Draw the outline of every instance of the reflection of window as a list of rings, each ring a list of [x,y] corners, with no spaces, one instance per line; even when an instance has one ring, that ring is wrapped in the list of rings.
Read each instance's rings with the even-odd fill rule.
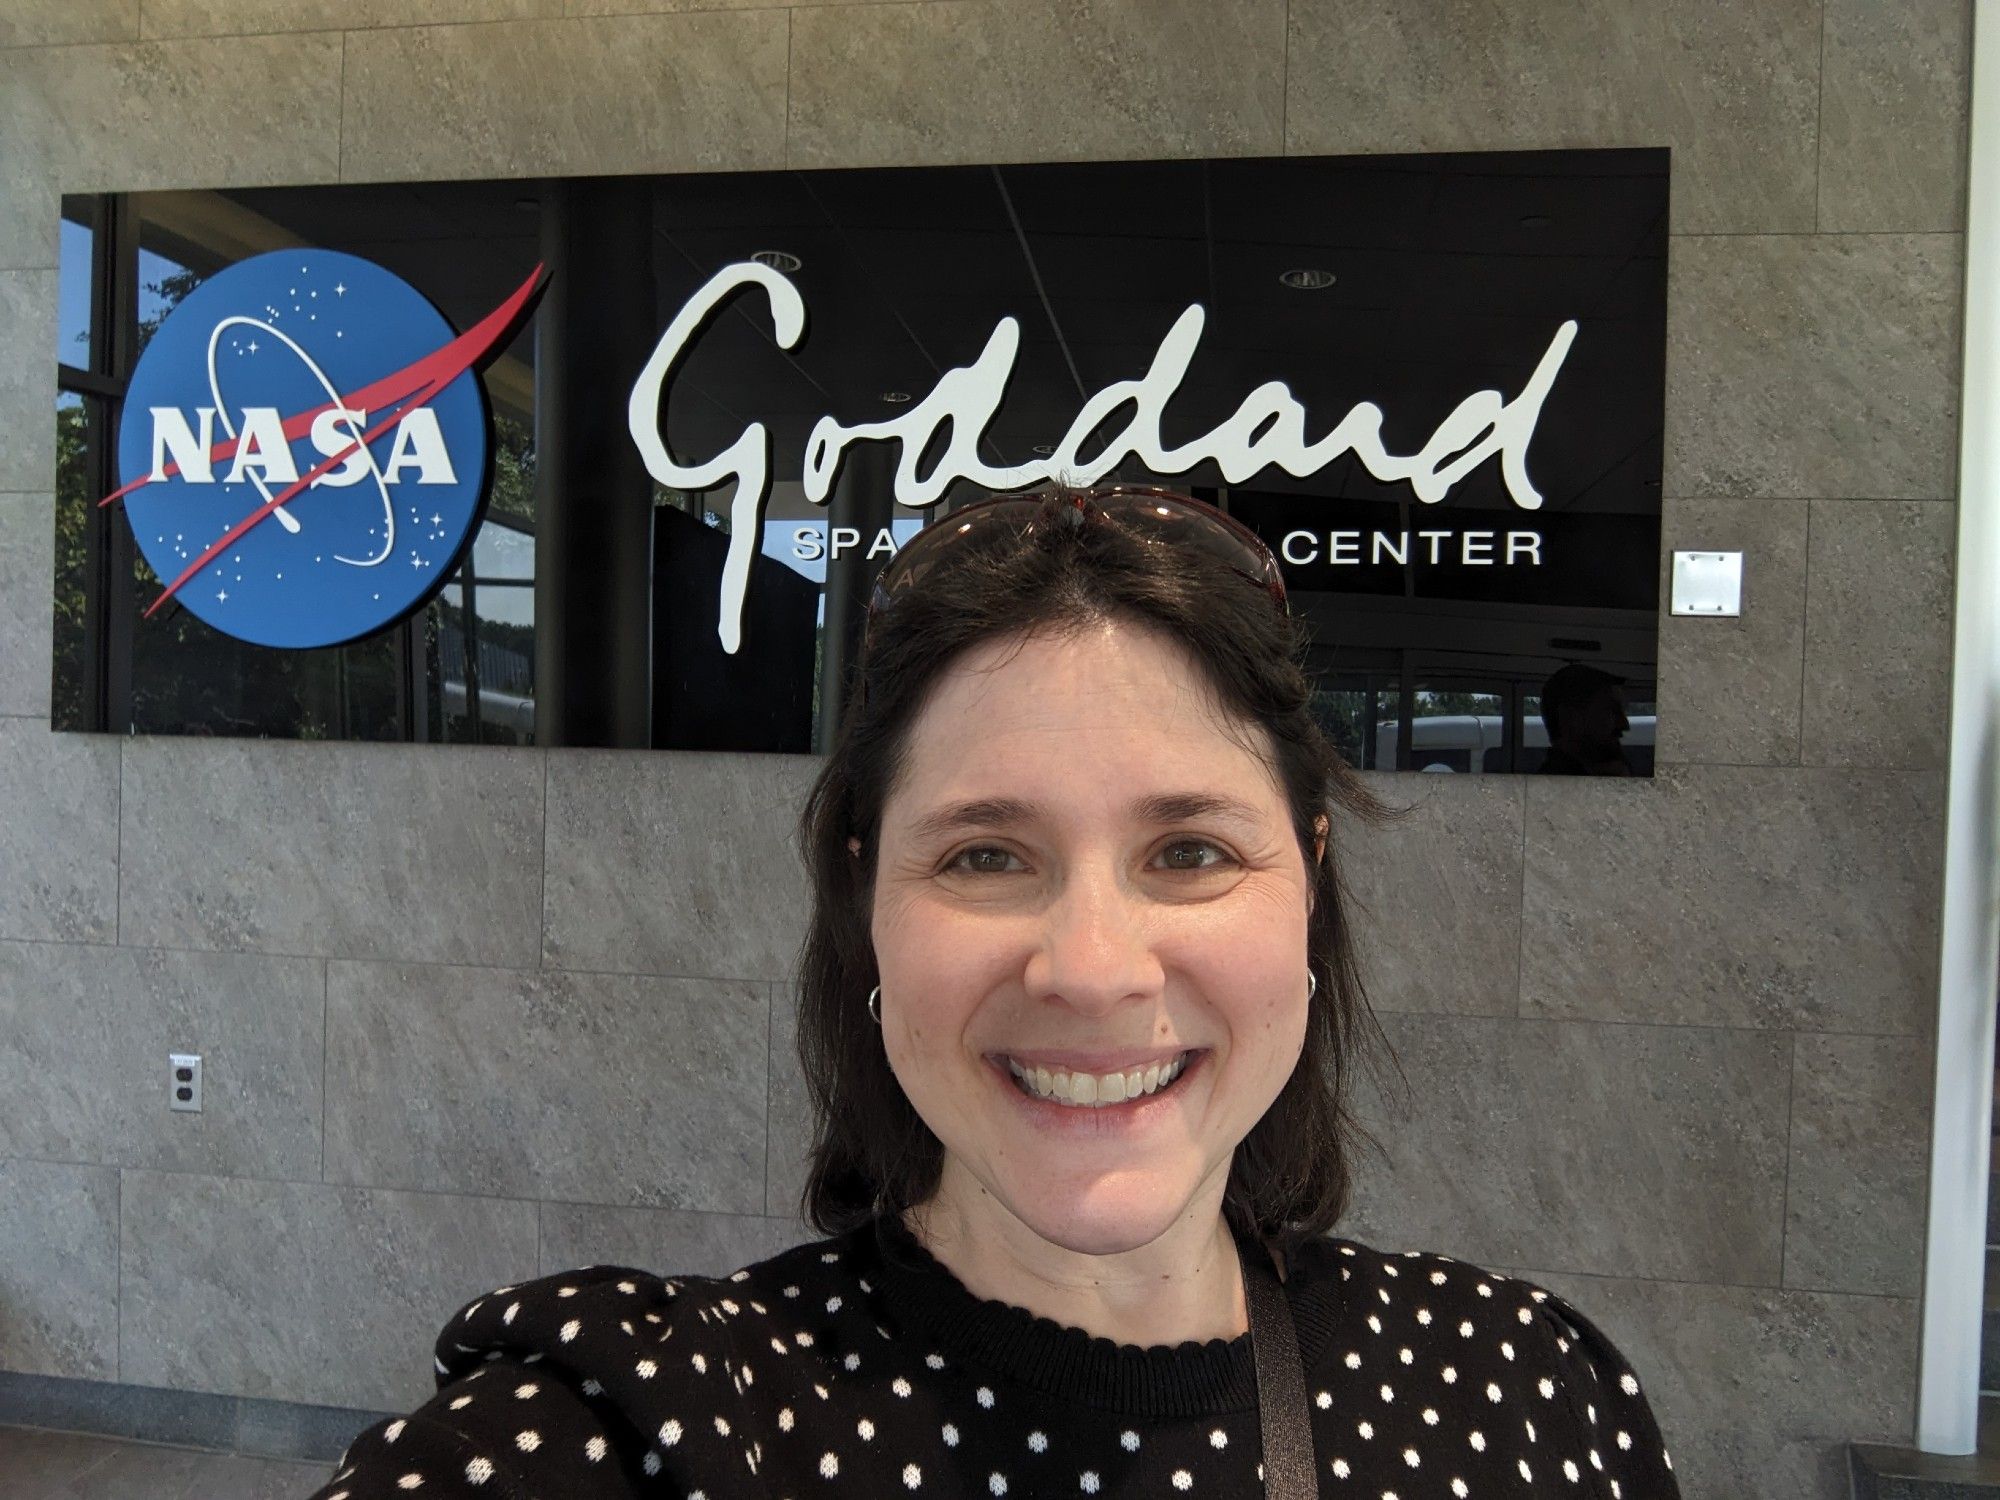
[[[1355,769],[1394,769],[1394,730],[1398,697],[1394,673],[1368,673],[1364,674],[1324,674],[1316,684],[1311,701],[1312,712],[1321,729],[1332,739],[1344,760]]]
[[[427,643],[436,738],[457,742],[523,744],[534,743],[534,534],[488,516],[474,542],[464,566],[428,609]]]
[[[58,297],[58,338],[56,352],[58,364],[89,370],[98,369],[90,341],[94,320],[93,245],[95,237],[94,214],[80,206],[66,211],[60,225],[60,263]]]
[[[93,604],[102,598],[112,529],[94,502],[110,489],[109,419],[122,385],[110,377],[111,346],[107,333],[107,309],[111,288],[103,251],[108,212],[102,199],[64,199],[61,225],[57,364],[54,574],[51,725],[58,728],[94,728],[92,709],[106,691],[107,671],[104,633]]]

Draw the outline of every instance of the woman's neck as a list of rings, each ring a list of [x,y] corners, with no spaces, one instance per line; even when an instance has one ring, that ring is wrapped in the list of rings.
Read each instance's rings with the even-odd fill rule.
[[[1104,1254],[1079,1251],[1046,1239],[974,1182],[961,1178],[948,1158],[937,1195],[902,1217],[911,1234],[975,1296],[998,1300],[1117,1343],[1144,1346],[1236,1339],[1249,1329],[1240,1255],[1218,1204],[1197,1198],[1166,1230],[1146,1244]]]

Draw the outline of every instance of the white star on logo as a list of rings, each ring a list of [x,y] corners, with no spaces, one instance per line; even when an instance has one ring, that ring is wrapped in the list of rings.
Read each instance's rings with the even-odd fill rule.
[[[334,289],[337,295],[344,295],[346,289],[343,283],[337,283]]]
[[[219,602],[226,602],[227,596],[226,591],[218,591],[217,598]]]
[[[258,346],[254,339],[246,346],[251,353],[256,353]]]

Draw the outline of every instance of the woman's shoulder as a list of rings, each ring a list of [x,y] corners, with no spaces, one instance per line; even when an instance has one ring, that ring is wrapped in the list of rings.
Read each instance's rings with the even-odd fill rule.
[[[1516,1400],[1562,1412],[1598,1466],[1648,1480],[1635,1491],[1646,1496],[1673,1494],[1670,1460],[1637,1369],[1602,1325],[1570,1299],[1535,1280],[1432,1250],[1389,1249],[1346,1237],[1328,1236],[1302,1246],[1298,1261],[1302,1273],[1340,1291],[1328,1298],[1326,1359],[1353,1370],[1407,1368],[1421,1362],[1478,1401],[1496,1406]]]
[[[729,1272],[659,1271],[614,1262],[583,1265],[488,1290],[455,1309],[436,1338],[435,1365],[440,1382],[464,1373],[481,1361],[512,1357],[528,1362],[559,1352],[570,1357],[608,1348],[622,1349],[650,1330],[650,1342],[663,1342],[671,1329],[684,1322],[721,1331],[739,1317],[767,1318],[827,1276],[850,1253],[849,1235],[805,1241]]]
[[[1354,1319],[1368,1325],[1396,1323],[1437,1330],[1443,1339],[1471,1340],[1494,1334],[1505,1340],[1511,1331],[1542,1329],[1551,1335],[1550,1349],[1562,1356],[1581,1344],[1586,1354],[1618,1355],[1609,1338],[1569,1300],[1537,1281],[1434,1250],[1389,1248],[1348,1237],[1330,1235],[1305,1242],[1297,1253],[1300,1270],[1308,1276],[1342,1283],[1348,1292],[1339,1300]],[[1523,1351],[1513,1342],[1502,1342],[1504,1358],[1518,1359]]]

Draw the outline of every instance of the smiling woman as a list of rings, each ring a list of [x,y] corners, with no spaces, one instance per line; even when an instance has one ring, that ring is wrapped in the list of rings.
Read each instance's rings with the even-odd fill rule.
[[[1383,1250],[1329,1233],[1348,1205],[1356,1127],[1349,1092],[1372,1028],[1345,912],[1338,820],[1388,815],[1316,727],[1276,564],[1220,515],[1184,497],[1062,492],[963,508],[909,544],[880,579],[848,716],[799,818],[814,898],[800,977],[800,1047],[817,1123],[803,1213],[828,1236],[717,1279],[598,1266],[499,1290],[462,1310],[437,1341],[439,1396],[418,1412],[360,1436],[322,1500],[385,1500],[437,1480],[452,1494],[504,1474],[503,1495],[1101,1495],[1468,1497],[1531,1492],[1630,1500],[1677,1498],[1670,1457],[1636,1375],[1605,1333],[1552,1291],[1433,1252]]]

